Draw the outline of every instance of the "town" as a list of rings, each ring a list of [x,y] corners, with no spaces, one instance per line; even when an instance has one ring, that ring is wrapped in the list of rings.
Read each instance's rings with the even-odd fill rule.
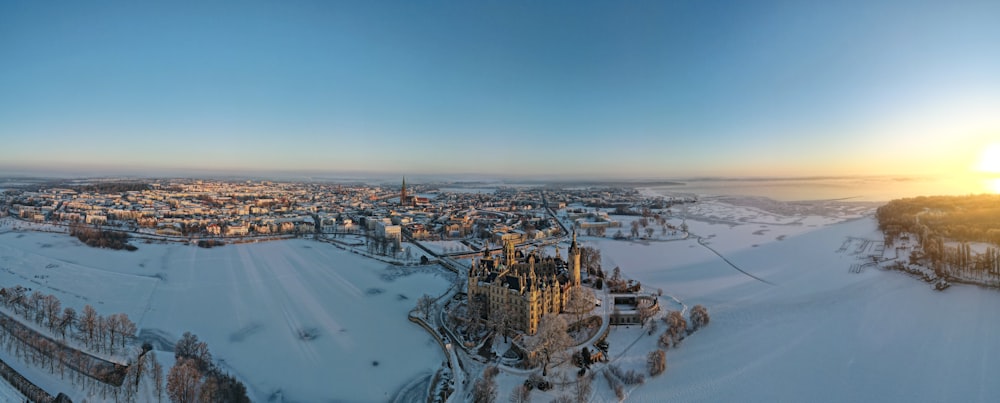
[[[618,269],[602,269],[599,249],[578,243],[578,235],[627,241],[667,241],[688,239],[686,223],[672,211],[698,201],[692,196],[656,197],[631,186],[496,185],[477,183],[411,183],[402,178],[398,184],[327,183],[177,179],[169,180],[87,180],[13,186],[3,192],[0,224],[8,230],[68,233],[89,246],[135,251],[144,243],[177,244],[205,247],[301,239],[321,241],[374,260],[417,271],[435,267],[451,274],[452,285],[441,295],[424,294],[410,311],[409,320],[419,325],[436,340],[447,359],[426,382],[399,390],[394,400],[489,401],[496,395],[494,378],[501,373],[523,379],[511,393],[526,397],[536,388],[545,392],[556,385],[576,385],[576,399],[588,397],[595,372],[587,372],[591,365],[608,361],[608,336],[613,326],[649,327],[647,334],[654,337],[659,320],[668,326],[658,341],[663,348],[673,346],[708,320],[706,308],[679,306],[677,311],[660,310],[663,289],[645,289]],[[616,365],[602,364],[611,389],[618,395],[644,378],[633,370],[622,374]],[[666,368],[664,351],[650,351],[650,375],[658,375]],[[151,348],[134,330],[119,336]],[[305,329],[300,336],[307,341],[316,336]],[[681,312],[691,313],[691,329]],[[550,375],[550,366],[560,370]]]
[[[404,177],[401,184],[372,186],[363,184],[286,183],[266,181],[159,180],[148,183],[114,180],[99,180],[27,190],[12,189],[0,195],[0,216],[11,215],[26,222],[65,228],[77,224],[123,231],[140,238],[188,242],[211,238],[240,242],[301,236],[335,236],[347,234],[364,234],[391,241],[381,254],[399,254],[402,239],[422,240],[463,240],[476,251],[486,242],[513,241],[518,244],[568,236],[566,226],[555,218],[553,212],[572,204],[585,207],[569,211],[569,218],[582,232],[604,235],[608,229],[621,227],[622,223],[608,217],[608,206],[624,215],[650,214],[651,210],[667,210],[673,204],[689,202],[694,198],[643,198],[634,188],[612,187],[569,190],[532,187],[501,187],[487,194],[453,184],[407,185]],[[453,186],[454,192],[441,192],[444,186]],[[652,232],[643,224],[646,236],[652,237]],[[632,237],[643,235],[632,231]]]

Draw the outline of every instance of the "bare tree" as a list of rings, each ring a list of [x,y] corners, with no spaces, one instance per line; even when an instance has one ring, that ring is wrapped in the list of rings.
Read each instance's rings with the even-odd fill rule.
[[[94,338],[94,334],[97,329],[97,324],[99,316],[94,308],[89,304],[84,306],[81,316],[78,323],[78,327],[81,332],[86,335],[86,340],[88,344],[93,342]]]
[[[48,322],[48,328],[53,331],[54,331],[59,322],[61,310],[62,308],[59,299],[53,295],[45,295],[42,300],[42,307]]]
[[[504,341],[507,342],[507,337],[512,320],[510,312],[504,307],[500,307],[492,311],[488,319],[488,323],[494,332],[501,333],[504,337]]]
[[[417,310],[425,319],[429,320],[435,303],[435,301],[433,297],[427,294],[425,294],[419,298],[417,302]]]
[[[137,331],[137,327],[135,323],[131,321],[127,314],[123,313],[119,313],[118,318],[119,334],[122,348],[124,348],[126,343],[127,339],[134,337]]]
[[[161,401],[164,391],[163,372],[163,368],[156,358],[155,352],[151,351],[150,354],[149,361],[151,365],[150,371],[148,373],[153,379],[154,392],[158,402]]]
[[[590,372],[579,377],[576,384],[575,395],[575,399],[577,403],[582,403],[587,402],[589,398],[592,390],[592,381],[594,376],[594,372]]]
[[[484,369],[483,376],[475,382],[473,389],[473,401],[476,403],[492,403],[495,401],[497,394],[497,385],[495,380],[495,376],[498,372],[497,367],[488,367]]]
[[[583,317],[593,309],[595,302],[594,292],[590,289],[582,286],[574,286],[569,289],[565,310],[576,315],[576,320],[578,321],[583,319]]]
[[[104,319],[103,324],[103,329],[107,333],[109,341],[109,351],[113,353],[114,349],[115,336],[120,330],[121,323],[120,318],[117,314],[111,314]]]
[[[641,324],[645,325],[649,319],[653,317],[657,313],[659,309],[659,305],[652,303],[647,303],[641,300],[639,306],[637,309],[638,314]]]
[[[44,295],[40,291],[36,290],[29,295],[28,300],[28,311],[30,314],[34,314],[34,320],[37,324],[41,324],[44,317],[44,312],[42,308],[42,302]]]
[[[167,393],[171,401],[178,403],[194,403],[197,396],[197,392],[199,388],[202,374],[198,368],[198,364],[192,359],[182,358],[172,367],[167,376]]]
[[[219,401],[218,398],[220,391],[220,387],[218,379],[213,376],[207,376],[198,391],[198,403],[212,403]]]
[[[550,362],[552,356],[563,352],[572,344],[572,340],[567,333],[567,325],[565,321],[561,316],[554,314],[549,314],[542,317],[539,326],[537,333],[528,340],[528,348],[534,356],[540,356],[543,360],[543,376],[547,376],[547,367]]]
[[[67,307],[63,309],[63,313],[58,326],[58,329],[63,339],[65,339],[67,329],[72,329],[72,326],[76,318],[76,311],[71,307]]]
[[[510,396],[510,403],[526,403],[530,402],[531,398],[531,390],[527,386],[523,384],[517,384],[513,389]]]
[[[691,310],[690,317],[692,324],[693,329],[697,330],[704,326],[708,325],[710,320],[707,309],[702,305],[695,305]]]
[[[175,345],[175,359],[179,361],[183,359],[189,358],[194,360],[199,370],[206,370],[212,361],[212,357],[205,342],[200,342],[196,335],[189,332],[185,332],[181,339]]]
[[[647,363],[649,370],[650,376],[654,376],[658,375],[662,373],[666,370],[666,355],[665,351],[661,349],[657,349],[649,353],[647,359]]]
[[[660,343],[665,347],[670,347],[671,345],[675,347],[679,344],[683,336],[686,331],[687,325],[686,321],[680,311],[670,311],[663,321],[667,324],[667,329],[660,339]]]
[[[601,250],[587,246],[585,246],[580,249],[580,264],[581,268],[588,273],[595,273],[597,269],[601,267]]]

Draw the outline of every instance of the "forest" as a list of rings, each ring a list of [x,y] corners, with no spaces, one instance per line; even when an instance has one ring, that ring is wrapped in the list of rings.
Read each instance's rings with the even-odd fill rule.
[[[920,234],[927,233],[960,242],[985,242],[1000,246],[1000,195],[975,195],[973,196],[939,196],[910,198],[894,200],[879,208],[876,214],[881,231],[895,240],[903,233]]]
[[[921,248],[912,252],[910,258],[911,263],[926,261],[936,274],[953,279],[959,279],[992,286],[1000,285],[1000,229],[1000,195],[972,195],[968,196],[944,196],[922,197],[893,200],[876,211],[879,228],[883,233],[886,246],[891,248],[899,241],[914,236]],[[970,243],[981,243],[992,244],[978,253],[974,253]]]
[[[70,235],[76,237],[82,242],[92,247],[108,248],[118,250],[124,249],[128,251],[136,251],[137,247],[128,243],[128,234],[120,231],[102,230],[98,228],[94,228],[88,227],[81,223],[72,223],[70,226]]]

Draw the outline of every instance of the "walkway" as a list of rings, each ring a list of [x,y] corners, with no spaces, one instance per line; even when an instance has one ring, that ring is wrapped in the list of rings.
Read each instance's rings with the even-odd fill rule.
[[[756,280],[772,286],[778,285],[769,281],[756,276],[742,269],[729,260],[724,256],[715,250],[704,243],[704,239],[700,236],[696,236],[697,240],[699,244],[712,252],[724,261],[733,268],[747,276]]]

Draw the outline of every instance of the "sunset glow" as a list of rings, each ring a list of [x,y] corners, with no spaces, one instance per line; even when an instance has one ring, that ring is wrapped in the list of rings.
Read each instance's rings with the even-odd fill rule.
[[[985,173],[1000,174],[1000,143],[995,143],[990,145],[983,151],[980,159],[979,168],[980,171]]]

